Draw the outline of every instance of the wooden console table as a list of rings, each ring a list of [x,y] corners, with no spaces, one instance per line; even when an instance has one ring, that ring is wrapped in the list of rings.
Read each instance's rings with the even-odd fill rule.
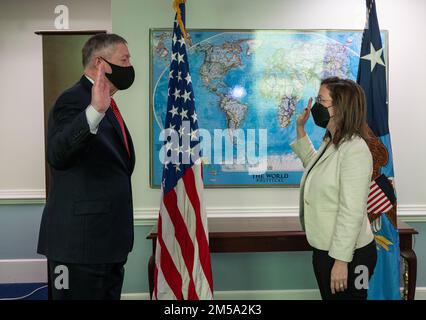
[[[303,251],[308,251],[312,250],[301,227],[297,217],[267,217],[263,218],[208,218],[210,252],[214,253],[249,252]],[[404,286],[403,299],[414,300],[416,285],[417,261],[415,253],[413,249],[413,236],[418,233],[415,229],[402,221],[398,220],[398,227],[400,242],[400,253],[404,260]],[[154,271],[157,229],[156,224],[146,238],[152,240],[152,246],[153,250],[148,265],[149,287],[150,293],[152,297],[154,282]]]

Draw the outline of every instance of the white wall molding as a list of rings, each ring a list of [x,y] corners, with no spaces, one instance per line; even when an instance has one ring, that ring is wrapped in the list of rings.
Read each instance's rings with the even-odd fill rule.
[[[15,260],[0,260],[0,284],[23,283],[47,283],[47,259],[17,259]]]
[[[426,205],[401,205],[399,206],[398,207],[398,217],[399,217],[403,220],[409,222],[422,222],[426,221]]]
[[[207,213],[209,217],[220,218],[274,217],[285,217],[298,216],[298,206],[286,207],[207,207]],[[0,205],[16,205],[45,204],[45,197],[44,190],[0,190]],[[426,204],[421,204],[417,205],[398,205],[398,216],[403,220],[409,222],[426,222]],[[135,225],[153,225],[152,221],[157,220],[159,207],[149,207],[147,208],[134,208]]]
[[[3,204],[41,204],[45,203],[45,189],[10,189],[8,190],[4,189],[0,191],[0,205]]]
[[[298,207],[209,207],[206,208],[208,217],[223,218],[236,218],[241,217],[245,218],[250,217],[285,217],[298,216]],[[426,205],[400,205],[398,208],[398,216],[403,220],[409,222],[426,222]],[[157,220],[159,208],[135,208],[134,212],[135,222],[139,225],[145,225],[148,221]]]
[[[207,207],[206,209],[208,217],[221,218],[227,218],[250,217],[277,217],[298,216],[298,207]],[[135,220],[157,219],[158,216],[159,208],[134,208],[134,214]],[[426,213],[426,205],[425,207],[425,215]]]

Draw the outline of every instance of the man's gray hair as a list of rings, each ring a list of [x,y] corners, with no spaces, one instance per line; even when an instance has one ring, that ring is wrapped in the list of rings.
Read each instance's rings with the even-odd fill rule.
[[[118,43],[128,44],[126,40],[120,36],[115,34],[110,34],[100,33],[102,34],[97,34],[88,39],[84,46],[82,50],[82,62],[85,69],[89,64],[91,60],[94,55],[106,50],[110,49]]]

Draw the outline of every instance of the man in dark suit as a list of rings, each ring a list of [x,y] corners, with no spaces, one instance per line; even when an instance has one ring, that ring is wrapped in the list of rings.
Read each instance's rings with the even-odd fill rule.
[[[89,38],[82,51],[83,55],[84,75],[74,86],[60,95],[49,116],[47,146],[47,159],[50,166],[51,179],[48,197],[41,221],[38,248],[38,253],[47,256],[49,269],[52,299],[120,299],[124,275],[124,265],[133,246],[133,211],[131,177],[135,163],[135,154],[130,134],[112,97],[115,92],[130,87],[134,79],[134,70],[130,62],[130,56],[126,41],[120,36],[113,34],[99,34]]]

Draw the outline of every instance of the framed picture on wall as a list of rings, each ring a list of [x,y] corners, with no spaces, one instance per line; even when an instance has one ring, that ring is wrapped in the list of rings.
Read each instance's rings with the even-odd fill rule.
[[[212,30],[188,29],[193,44],[187,47],[191,78],[199,127],[202,133],[204,187],[298,187],[303,173],[302,163],[292,151],[289,145],[296,137],[296,117],[306,106],[309,98],[317,95],[321,79],[332,76],[352,79],[356,81],[363,30]],[[164,122],[167,111],[168,87],[172,39],[171,29],[150,29],[150,186],[159,189],[163,170],[161,150],[164,146],[164,137],[160,134],[164,128]],[[311,116],[305,128],[316,148],[320,145],[325,132],[314,124]],[[385,64],[388,65],[388,32],[383,30],[382,39],[385,50]]]

